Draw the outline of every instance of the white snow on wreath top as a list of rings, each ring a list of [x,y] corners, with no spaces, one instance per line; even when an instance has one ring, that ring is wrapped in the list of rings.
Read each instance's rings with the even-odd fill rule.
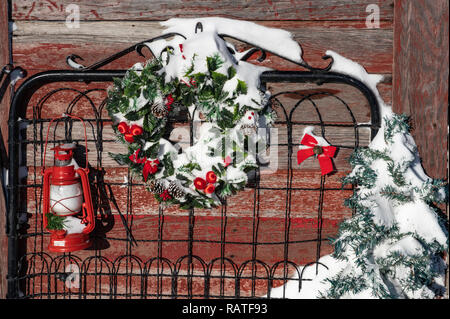
[[[291,32],[281,29],[270,28],[251,22],[218,17],[204,17],[206,18],[191,19],[173,18],[159,23],[166,28],[162,34],[166,34],[174,32],[179,33],[190,39],[196,35],[196,27],[197,23],[201,23],[203,27],[203,32],[211,32],[220,35],[227,35],[247,42],[253,45],[274,53],[289,60],[299,63],[303,62],[302,55],[302,51],[300,46],[297,42],[293,40]],[[245,55],[247,51],[239,53],[236,53],[237,57]],[[229,42],[228,45],[232,46]]]

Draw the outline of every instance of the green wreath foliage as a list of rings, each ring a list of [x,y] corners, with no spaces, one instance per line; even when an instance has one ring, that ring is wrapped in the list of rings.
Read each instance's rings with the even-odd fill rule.
[[[128,152],[124,154],[110,154],[120,165],[127,165],[134,174],[142,179],[149,191],[153,192],[157,201],[172,204],[178,204],[182,209],[201,208],[210,208],[221,204],[225,198],[242,189],[248,181],[242,175],[258,167],[256,158],[249,155],[245,148],[251,138],[260,139],[257,135],[246,134],[244,129],[239,130],[243,117],[249,113],[264,117],[268,126],[273,122],[274,114],[262,97],[259,102],[254,100],[252,106],[239,104],[237,98],[248,93],[246,82],[236,78],[236,69],[232,66],[228,67],[225,73],[218,70],[224,65],[219,55],[214,55],[206,58],[207,71],[194,73],[194,57],[191,67],[186,70],[184,80],[176,78],[166,81],[163,60],[156,58],[150,60],[143,66],[138,64],[132,67],[122,79],[114,79],[113,87],[109,90],[106,108],[113,121],[113,128],[119,141],[127,146]],[[170,119],[175,111],[194,109],[203,115],[202,122],[208,122],[210,138],[206,141],[196,141],[208,145],[208,151],[196,160],[187,160],[180,165],[179,155],[165,139],[170,133]],[[205,166],[201,157],[213,157],[218,151],[223,159],[210,167],[205,177]],[[226,154],[223,142],[233,129],[240,137],[232,142],[232,153]],[[237,83],[233,92],[224,90],[225,83],[232,79]],[[243,178],[233,179],[228,178],[232,169]],[[131,128],[137,130],[137,135],[123,132]],[[202,188],[203,184],[202,180],[206,182],[209,188]],[[190,112],[191,120],[194,112]],[[173,162],[178,158],[177,165]],[[253,130],[258,130],[256,125]]]

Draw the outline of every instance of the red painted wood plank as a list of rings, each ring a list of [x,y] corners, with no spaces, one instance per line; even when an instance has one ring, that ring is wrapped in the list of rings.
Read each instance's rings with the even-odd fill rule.
[[[17,20],[60,20],[65,21],[69,14],[66,10],[69,4],[76,4],[79,8],[81,20],[165,20],[172,17],[190,17],[219,16],[242,19],[269,20],[365,20],[368,14],[366,7],[374,2],[370,0],[360,0],[356,1],[344,0],[289,1],[285,0],[277,1],[266,1],[260,0],[249,3],[228,0],[224,1],[195,1],[189,2],[172,0],[168,1],[154,1],[150,3],[144,0],[124,1],[98,1],[94,2],[87,0],[55,0],[51,1],[33,0],[12,0],[13,18]],[[380,19],[385,20],[392,20],[393,15],[392,0],[383,0],[376,2],[380,10]]]
[[[249,183],[249,187],[228,198],[227,212],[228,216],[251,217],[257,208],[260,216],[266,218],[273,217],[282,218],[285,214],[288,207],[290,207],[292,216],[306,218],[317,216],[318,209],[320,181],[320,171],[305,170],[294,166],[291,197],[290,202],[286,187],[288,179],[287,171],[279,170],[272,174],[261,175],[260,185],[261,189],[258,193]],[[144,215],[157,215],[159,206],[152,193],[148,192],[144,186],[133,186],[131,190],[131,198],[128,197],[128,191],[124,180],[127,170],[126,168],[106,168],[107,173],[104,178],[104,183],[111,183],[111,189],[109,186],[94,188],[93,194],[94,206],[99,207],[99,212],[118,214],[117,208],[108,198],[114,198],[122,214],[130,213],[136,216]],[[348,172],[340,171],[326,178],[324,187],[330,190],[325,191],[322,210],[325,218],[339,219],[349,214],[350,210],[343,205],[345,199],[352,195],[351,189],[341,190],[341,180]],[[27,191],[28,205],[28,212],[32,214],[41,213],[41,188],[28,187]],[[196,214],[203,216],[221,216],[221,207],[213,209],[197,209]],[[179,209],[175,206],[169,206],[164,211],[166,215],[186,216],[188,211]],[[29,169],[30,185],[40,184],[42,180],[38,171],[35,180],[32,166]],[[138,179],[133,183],[141,183]],[[129,201],[131,206],[126,206]]]
[[[316,27],[303,26],[292,22],[283,24],[283,29],[293,32],[295,40],[303,47],[303,59],[312,65],[318,67],[324,67],[328,64],[322,58],[328,48],[361,64],[371,73],[391,74],[392,70],[392,29],[356,29]],[[67,69],[66,57],[73,53],[83,57],[85,65],[90,65],[134,44],[139,41],[127,43],[115,43],[111,41],[104,43],[100,40],[76,42],[69,42],[63,37],[55,37],[61,39],[56,43],[47,41],[38,37],[22,42],[18,37],[14,43],[13,52],[15,62],[30,71],[53,69]],[[266,59],[261,65],[281,70],[295,70],[300,68],[294,64],[272,55],[268,54]],[[105,67],[105,69],[127,69],[135,63],[145,61],[134,52]],[[246,45],[235,43],[239,50],[244,50],[250,48]],[[256,63],[257,53],[248,61]]]

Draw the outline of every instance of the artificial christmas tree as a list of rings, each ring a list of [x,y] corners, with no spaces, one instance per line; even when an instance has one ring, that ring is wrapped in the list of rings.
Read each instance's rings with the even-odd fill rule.
[[[344,183],[351,183],[358,187],[353,196],[346,201],[346,205],[356,210],[353,217],[341,224],[337,238],[333,241],[335,249],[333,256],[348,263],[336,276],[327,279],[331,284],[331,288],[322,295],[331,298],[351,297],[400,298],[429,298],[441,294],[444,289],[443,277],[445,269],[445,263],[441,255],[447,248],[448,242],[445,221],[439,214],[432,204],[443,202],[447,197],[443,181],[427,178],[421,167],[416,146],[409,132],[409,125],[405,116],[390,113],[384,118],[382,131],[373,142],[371,148],[356,149],[350,160],[354,170],[344,179]]]

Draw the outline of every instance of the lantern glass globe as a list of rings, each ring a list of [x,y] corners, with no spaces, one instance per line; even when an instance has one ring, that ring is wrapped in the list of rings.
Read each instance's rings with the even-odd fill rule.
[[[83,200],[81,184],[79,183],[68,185],[50,185],[50,206],[53,213],[60,216],[65,216],[72,215],[81,211]]]

